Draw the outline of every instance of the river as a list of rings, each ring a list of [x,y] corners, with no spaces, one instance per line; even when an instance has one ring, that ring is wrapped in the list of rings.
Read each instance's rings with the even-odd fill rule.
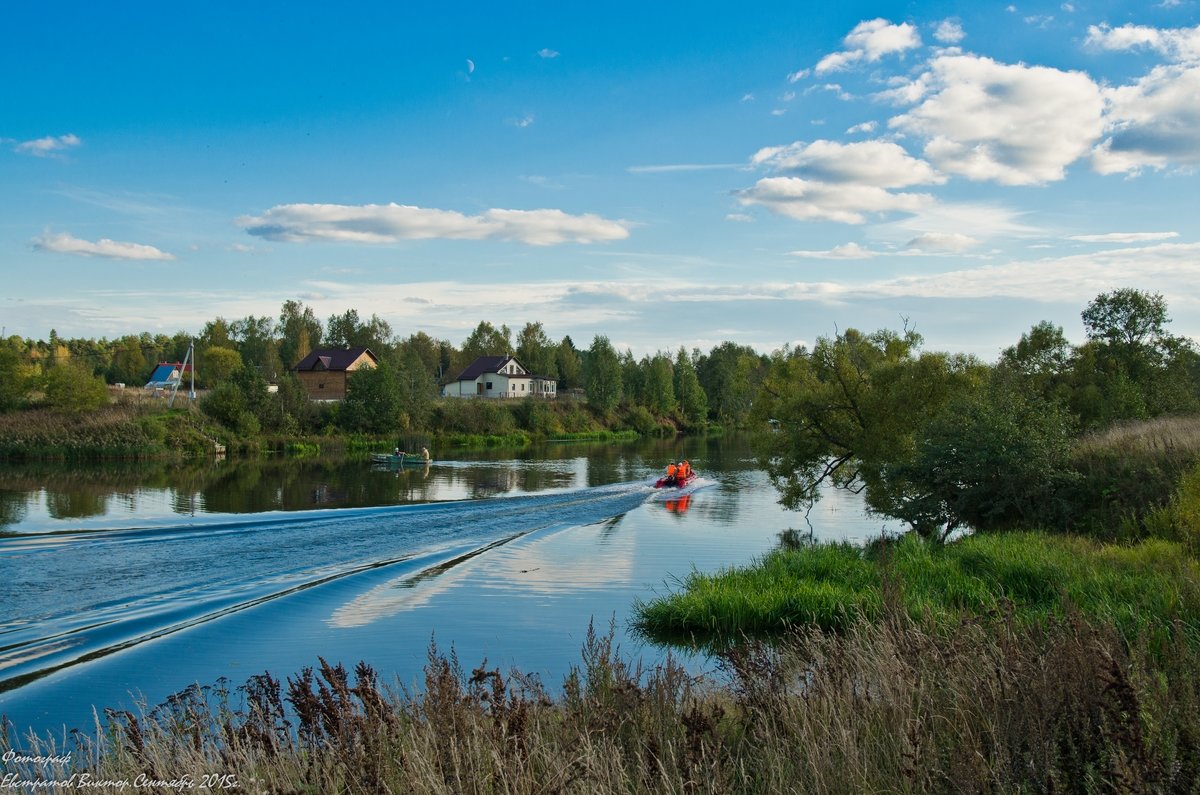
[[[375,468],[361,460],[272,460],[207,462],[189,465],[30,466],[0,469],[0,709],[19,731],[60,734],[69,727],[91,728],[93,709],[151,706],[183,688],[224,678],[235,686],[266,669],[281,679],[323,658],[351,667],[361,659],[407,686],[418,681],[432,640],[470,667],[481,663],[539,674],[553,692],[578,657],[590,621],[604,632],[611,624],[623,652],[652,666],[668,652],[627,632],[634,601],[667,592],[692,570],[711,571],[748,562],[776,546],[787,529],[819,539],[863,540],[881,533],[883,522],[864,513],[857,496],[829,492],[808,517],[782,509],[744,439],[730,437],[608,444],[550,444],[518,451],[437,452],[429,467]],[[667,461],[688,456],[701,476],[687,496],[663,494],[651,485]],[[695,656],[686,663],[699,672],[712,663]]]

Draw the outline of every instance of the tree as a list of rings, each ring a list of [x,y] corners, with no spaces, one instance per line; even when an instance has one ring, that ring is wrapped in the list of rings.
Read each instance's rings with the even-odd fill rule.
[[[863,492],[869,508],[878,512],[896,516],[898,506],[910,494],[901,467],[915,455],[918,437],[952,397],[978,387],[988,369],[971,358],[935,353],[917,353],[922,338],[909,329],[902,336],[888,330],[866,335],[851,328],[833,338],[820,338],[811,353],[785,350],[775,355],[752,413],[761,430],[756,439],[760,459],[781,495],[781,502],[790,509],[808,506],[818,499],[821,486],[830,485]]]
[[[311,308],[296,300],[287,300],[282,304],[275,332],[279,338],[279,357],[284,367],[288,369],[293,367],[310,352],[321,345],[323,330],[321,323]]]
[[[589,403],[597,410],[606,413],[616,408],[622,398],[622,375],[620,361],[607,336],[597,335],[587,353],[584,369],[585,390]]]
[[[231,333],[238,343],[238,349],[244,366],[256,368],[267,379],[275,379],[284,368],[280,360],[277,343],[274,337],[272,319],[267,316],[256,317],[251,315],[231,324]]]
[[[44,403],[48,407],[69,412],[80,412],[92,410],[106,405],[109,401],[107,387],[103,378],[93,375],[88,367],[67,360],[53,366],[45,373]]]
[[[993,378],[987,388],[954,395],[919,437],[916,456],[897,465],[893,476],[906,484],[906,498],[895,503],[895,515],[907,521],[923,535],[942,537],[958,527],[968,526],[977,531],[1042,528],[1066,528],[1072,519],[1072,490],[1081,477],[1071,466],[1074,443],[1074,420],[1063,406],[1028,391],[1006,378]]]
[[[677,353],[674,365],[674,388],[684,420],[693,425],[698,425],[704,422],[708,413],[707,397],[700,383],[692,360],[681,345]]]
[[[401,397],[401,389],[396,372],[385,360],[374,368],[362,368],[354,372],[348,383],[348,392],[340,407],[337,417],[338,424],[345,430],[378,434],[386,434],[401,428],[404,408]]]
[[[510,329],[504,324],[498,329],[486,321],[481,321],[463,343],[460,353],[459,369],[464,368],[481,356],[500,356],[512,354],[513,349]]]
[[[710,411],[720,421],[740,425],[746,420],[755,394],[766,372],[766,361],[751,348],[724,341],[701,359],[697,369],[699,378],[707,396]]]
[[[197,375],[203,375],[203,381],[206,386],[212,387],[229,379],[234,373],[243,368],[243,362],[240,354],[234,349],[223,347],[210,347],[205,351],[197,369]]]
[[[555,364],[560,388],[564,390],[581,388],[583,382],[582,375],[582,364],[580,356],[569,335],[564,337],[555,350]]]
[[[1087,336],[1091,339],[1100,340],[1110,345],[1131,349],[1150,347],[1155,348],[1167,337],[1164,328],[1169,321],[1165,300],[1161,294],[1152,294],[1129,288],[1125,288],[1096,296],[1081,314]]]
[[[366,323],[361,320],[356,310],[350,309],[340,315],[334,315],[329,318],[327,325],[324,344],[328,347],[367,347],[380,356],[386,354],[391,344],[392,330],[389,324],[374,313]]]
[[[651,359],[645,360],[644,391],[644,403],[652,411],[661,416],[668,416],[674,413],[678,405],[675,392],[673,368],[670,359],[660,351]]]
[[[26,367],[19,353],[5,341],[0,343],[0,412],[7,412],[20,407],[27,399],[30,383]]]
[[[556,373],[555,348],[554,344],[544,331],[543,325],[539,322],[529,322],[517,333],[516,344],[516,357],[534,374],[553,377]]]

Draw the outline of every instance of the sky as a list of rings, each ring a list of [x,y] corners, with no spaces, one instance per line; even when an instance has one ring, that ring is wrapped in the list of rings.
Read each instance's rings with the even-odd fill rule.
[[[989,362],[1038,321],[1049,320],[1082,343],[1081,310],[1098,294],[1127,286],[1165,295],[1175,333],[1200,340],[1200,0],[1126,2],[561,3],[120,2],[10,2],[0,28],[0,334],[35,338],[197,332],[213,317],[277,316],[284,300],[303,300],[323,319],[350,309],[384,318],[401,338],[420,330],[459,345],[481,320],[514,329],[536,320],[555,341],[568,334],[582,349],[599,333],[635,355],[736,342],[766,352],[846,330],[916,329],[929,349],[971,353]]]

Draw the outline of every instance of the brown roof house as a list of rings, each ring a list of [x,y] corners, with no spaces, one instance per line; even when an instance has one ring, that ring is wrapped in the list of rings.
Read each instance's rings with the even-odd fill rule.
[[[361,368],[372,368],[378,365],[379,360],[367,347],[349,347],[345,348],[323,349],[313,350],[293,368],[311,399],[319,401],[333,401],[342,400],[346,397],[348,383],[352,373]]]
[[[476,359],[454,380],[447,383],[442,387],[442,396],[449,397],[523,398],[532,397],[552,399],[556,397],[556,380],[550,377],[531,374],[515,357],[507,356],[483,356]]]

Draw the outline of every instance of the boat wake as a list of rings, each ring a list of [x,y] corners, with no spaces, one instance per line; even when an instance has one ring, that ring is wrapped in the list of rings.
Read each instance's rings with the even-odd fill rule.
[[[0,692],[16,689],[48,674],[313,587],[390,567],[433,568],[456,556],[480,554],[528,533],[546,528],[588,525],[613,519],[645,502],[654,490],[640,481],[583,489],[447,503],[259,514],[252,517],[209,515],[135,528],[82,523],[69,531],[0,537],[0,566],[7,574],[0,582],[0,602],[9,608],[0,620]]]

